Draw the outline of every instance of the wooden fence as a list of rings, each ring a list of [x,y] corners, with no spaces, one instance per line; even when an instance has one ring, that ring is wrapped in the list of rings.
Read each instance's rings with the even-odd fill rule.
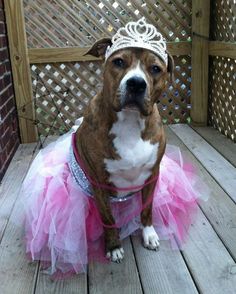
[[[230,70],[232,63],[235,69],[236,48],[234,40],[221,40],[216,37],[214,41],[209,41],[210,15],[210,0],[177,0],[173,1],[161,0],[157,1],[87,0],[5,0],[5,4],[15,89],[22,142],[34,142],[38,136],[65,132],[83,112],[85,106],[101,87],[102,81],[102,65],[100,60],[83,54],[94,41],[104,36],[112,36],[120,26],[124,25],[131,20],[138,20],[142,15],[146,17],[147,21],[155,25],[168,41],[168,50],[175,58],[175,85],[168,84],[167,89],[157,104],[165,123],[190,122],[199,125],[207,125],[209,109],[211,121],[214,107],[208,108],[208,65],[209,55],[216,56],[211,61],[210,73],[220,71],[219,65],[223,66],[224,62],[218,63],[219,59],[227,60]],[[235,15],[235,11],[231,12],[235,0],[226,1],[231,14]],[[210,80],[212,86],[220,77],[215,73],[215,78]],[[215,97],[215,93],[210,90],[210,97]],[[220,97],[220,92],[216,90],[216,96]],[[227,133],[233,140],[232,133]]]
[[[210,65],[209,80],[209,101],[208,114],[209,124],[212,125],[235,142],[236,142],[236,48],[235,44],[236,40],[236,0],[224,1],[217,0],[212,2],[211,17],[211,30],[210,34],[212,41],[210,44],[210,54],[211,52],[209,67]]]

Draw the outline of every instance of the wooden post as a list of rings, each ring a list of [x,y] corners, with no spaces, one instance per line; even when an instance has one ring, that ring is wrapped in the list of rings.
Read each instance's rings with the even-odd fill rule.
[[[192,73],[191,96],[191,101],[192,107],[190,113],[193,126],[194,125],[203,126],[207,125],[208,103],[208,75],[209,59],[208,48],[209,42],[210,12],[210,0],[192,0],[192,57]]]
[[[32,142],[37,140],[37,136],[36,129],[34,123],[34,109],[33,104],[30,103],[33,98],[31,77],[29,60],[28,56],[27,41],[25,29],[23,2],[22,0],[4,0],[6,18],[8,37],[10,48],[11,64],[12,66],[13,78],[18,115],[28,118],[28,120],[23,118],[19,117],[19,124],[21,139],[21,143],[27,143]],[[21,108],[26,105],[23,110],[23,112]]]

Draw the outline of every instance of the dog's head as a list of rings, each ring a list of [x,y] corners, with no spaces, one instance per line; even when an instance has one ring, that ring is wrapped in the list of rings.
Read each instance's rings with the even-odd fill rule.
[[[167,52],[167,63],[159,56],[150,50],[142,48],[131,47],[117,50],[106,59],[104,71],[104,75],[103,96],[106,102],[109,103],[112,109],[117,112],[121,111],[123,109],[130,109],[138,111],[145,116],[147,116],[151,114],[154,105],[160,96],[166,85],[166,81],[169,76],[173,79],[174,62],[172,57]],[[95,43],[87,53],[94,56],[104,58],[107,47],[112,45],[111,39],[105,38]]]

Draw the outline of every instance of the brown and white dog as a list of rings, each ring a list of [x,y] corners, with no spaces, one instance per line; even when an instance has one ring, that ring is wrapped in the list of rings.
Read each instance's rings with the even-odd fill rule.
[[[103,84],[102,90],[93,98],[84,114],[84,119],[76,134],[76,147],[89,175],[100,183],[120,188],[142,185],[150,178],[158,175],[160,162],[165,151],[166,140],[161,118],[156,103],[165,88],[168,77],[172,77],[174,65],[172,57],[168,54],[168,66],[163,60],[150,50],[139,48],[125,48],[115,52],[107,59],[104,67]],[[141,212],[142,233],[144,246],[149,249],[156,250],[159,246],[159,239],[152,224],[152,205],[151,203]],[[119,262],[124,258],[124,252],[119,237],[118,229],[111,227],[104,227],[106,250],[106,254],[112,261]],[[110,191],[93,186],[94,197],[104,225],[114,225],[114,220],[109,203]],[[95,43],[87,53],[94,56],[103,58],[107,47],[111,45],[111,40],[107,38]],[[151,197],[155,183],[151,183],[142,189],[142,199],[144,204]],[[123,196],[121,191],[115,195]]]

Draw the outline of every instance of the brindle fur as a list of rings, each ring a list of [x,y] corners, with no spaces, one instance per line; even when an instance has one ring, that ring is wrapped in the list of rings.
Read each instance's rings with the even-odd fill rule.
[[[142,140],[149,140],[152,144],[159,143],[157,160],[153,168],[151,177],[158,175],[159,171],[159,165],[165,150],[166,141],[163,127],[156,103],[161,94],[165,88],[168,72],[172,75],[173,71],[173,59],[169,56],[169,64],[167,68],[163,62],[155,55],[149,51],[141,49],[136,49],[132,48],[118,51],[111,56],[106,62],[104,70],[104,82],[103,89],[93,98],[84,114],[84,119],[82,124],[76,134],[76,147],[89,175],[98,182],[108,185],[113,185],[109,181],[109,173],[105,170],[104,158],[116,160],[120,158],[117,154],[112,142],[114,137],[109,134],[113,124],[117,121],[117,112],[121,110],[118,87],[121,80],[127,71],[135,67],[140,59],[142,70],[148,75],[148,82],[150,86],[148,90],[144,113],[142,115],[145,120],[145,128],[142,133]],[[110,191],[93,187],[94,196],[104,225],[114,225],[114,220],[109,203],[109,199]],[[117,229],[104,227],[106,250],[110,251],[121,246]],[[95,56],[104,56],[105,49],[110,43],[110,39],[104,39],[95,43],[88,53]],[[141,212],[141,219],[143,226],[152,225],[152,205],[151,203]],[[154,183],[152,183],[142,189],[143,204],[153,195]],[[126,61],[127,65],[126,69],[121,70],[114,67],[112,60],[118,57],[120,57]],[[153,64],[157,64],[161,69],[161,73],[154,77],[149,73],[149,67]],[[116,193],[112,192],[113,196]]]

